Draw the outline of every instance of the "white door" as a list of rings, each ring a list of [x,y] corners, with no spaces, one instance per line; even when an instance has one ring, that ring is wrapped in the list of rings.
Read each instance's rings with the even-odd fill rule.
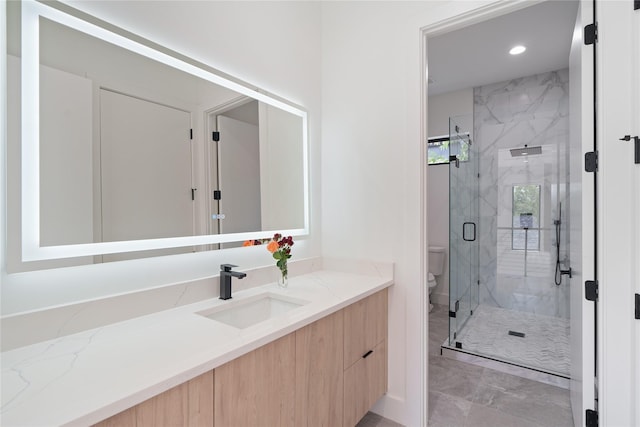
[[[570,298],[571,404],[575,426],[585,426],[585,410],[595,410],[594,382],[595,354],[594,340],[595,336],[595,303],[585,299],[584,281],[593,279],[595,272],[593,267],[595,251],[594,234],[594,187],[593,176],[584,172],[583,153],[593,151],[593,46],[584,45],[583,34],[583,27],[593,21],[593,9],[591,0],[581,1],[578,11],[570,55],[570,175],[569,191],[570,215],[568,219],[570,249],[570,258],[573,274],[571,279],[567,281],[570,287]]]
[[[632,46],[632,50],[635,54],[633,60],[632,76],[636,76],[633,82],[633,92],[634,96],[632,112],[632,117],[636,120],[633,124],[634,135],[640,136],[640,78],[637,77],[640,75],[640,8],[633,13],[632,34],[633,39]],[[635,421],[633,425],[640,426],[640,319],[635,319],[634,325],[635,333],[635,354],[632,358],[635,362],[635,380],[633,380],[635,387]],[[634,166],[635,182],[635,187],[632,191],[636,196],[634,211],[637,219],[640,215],[640,165]],[[635,298],[640,298],[640,262],[635,262]],[[640,258],[640,227],[636,221],[635,240],[635,253],[636,259]]]
[[[218,116],[218,130],[220,134],[220,139],[218,143],[218,159],[219,189],[221,193],[221,199],[219,205],[219,214],[225,217],[219,221],[219,233],[231,233],[261,230],[260,165],[258,130],[258,126],[223,116]],[[228,243],[220,246],[227,248],[241,245],[241,243]]]
[[[190,116],[188,112],[106,90],[100,90],[100,114],[102,201],[102,241],[134,240],[194,235],[193,215],[190,128]],[[138,252],[131,254],[117,254],[105,256],[104,260],[137,258],[146,254]],[[168,250],[162,253],[190,252],[191,247]]]
[[[638,171],[640,165],[634,164],[633,141],[620,141],[625,135],[640,136],[638,101],[638,91],[640,43],[638,39],[638,10],[634,11],[634,2],[597,0],[598,38],[597,46],[598,170],[598,279],[599,285],[598,342],[599,426],[637,426],[640,401],[638,374],[640,367],[640,356],[637,352],[638,322],[634,317],[634,295],[636,291],[640,251],[638,247],[640,190],[638,186]]]

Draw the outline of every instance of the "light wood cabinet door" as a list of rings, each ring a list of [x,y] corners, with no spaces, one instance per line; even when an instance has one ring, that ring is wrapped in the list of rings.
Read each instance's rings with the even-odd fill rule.
[[[210,371],[206,373],[156,396],[136,406],[96,424],[99,427],[150,427],[163,426],[170,427],[174,426],[203,427],[213,427],[213,412],[214,372]]]
[[[129,409],[113,416],[94,425],[94,427],[136,427],[136,406]]]
[[[344,396],[345,400],[344,409],[344,427],[354,427],[359,421],[376,402],[386,391],[387,383],[387,356],[386,341],[382,340],[366,357],[362,357],[344,372]]]
[[[294,426],[295,406],[295,333],[292,333],[223,365],[215,370],[215,427],[223,427]]]
[[[344,309],[344,369],[346,369],[358,361],[366,353],[371,350],[382,341],[386,339],[387,333],[387,290],[385,289],[372,295],[349,306]]]
[[[342,425],[343,406],[343,311],[339,311],[296,331],[296,426],[301,427],[323,426],[330,427]]]

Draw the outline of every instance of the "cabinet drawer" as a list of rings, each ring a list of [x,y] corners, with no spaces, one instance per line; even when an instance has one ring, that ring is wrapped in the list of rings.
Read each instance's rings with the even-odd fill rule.
[[[372,352],[365,357],[361,355],[359,360],[346,370],[344,374],[344,395],[345,399],[343,427],[354,427],[358,422],[386,391],[387,381],[387,360],[386,341],[383,341],[374,348]]]
[[[344,368],[346,369],[356,362],[368,351],[372,349],[381,342],[386,339],[387,331],[387,290],[385,289],[349,306],[344,309]]]

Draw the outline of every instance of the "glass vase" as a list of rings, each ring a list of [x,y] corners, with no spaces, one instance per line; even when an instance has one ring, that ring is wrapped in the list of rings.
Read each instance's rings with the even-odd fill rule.
[[[287,288],[288,286],[288,271],[286,270],[280,270],[280,274],[278,276],[278,285],[282,288]]]

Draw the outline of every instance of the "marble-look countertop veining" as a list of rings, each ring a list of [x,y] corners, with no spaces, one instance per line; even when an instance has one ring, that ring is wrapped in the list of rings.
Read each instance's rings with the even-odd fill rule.
[[[377,274],[362,274],[323,270],[290,278],[288,288],[282,289],[274,283],[233,293],[233,301],[267,292],[307,301],[305,305],[245,329],[237,329],[195,313],[230,302],[217,299],[211,299],[7,351],[1,354],[2,378],[2,403],[0,421],[3,426],[90,425],[122,411],[304,326],[391,285],[393,280],[391,267]]]

